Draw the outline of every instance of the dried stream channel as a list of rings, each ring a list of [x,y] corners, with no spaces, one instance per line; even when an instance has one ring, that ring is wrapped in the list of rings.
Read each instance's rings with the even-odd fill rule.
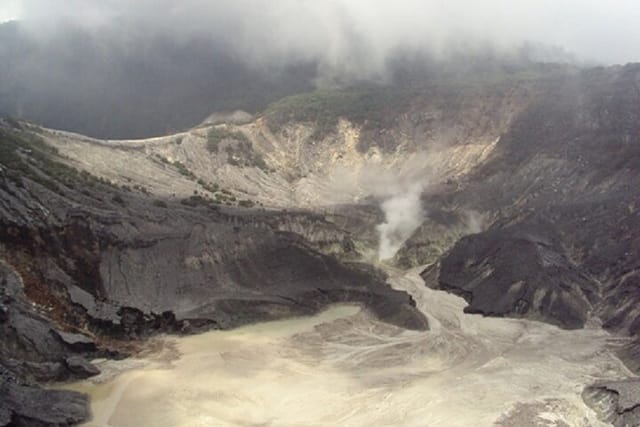
[[[464,301],[455,295],[426,288],[416,269],[395,275],[390,281],[393,287],[411,293],[430,322],[431,330],[426,332],[407,331],[378,321],[356,305],[336,305],[316,316],[256,324],[229,331],[216,331],[188,337],[164,337],[152,342],[157,348],[144,358],[99,363],[102,375],[68,387],[91,394],[93,417],[90,426],[371,426],[601,426],[594,413],[579,397],[584,387],[599,379],[617,378],[630,375],[611,350],[621,342],[595,325],[580,330],[569,331],[531,320],[493,318],[463,314]]]

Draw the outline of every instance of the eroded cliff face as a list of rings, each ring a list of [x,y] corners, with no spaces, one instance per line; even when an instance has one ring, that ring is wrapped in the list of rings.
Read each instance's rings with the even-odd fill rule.
[[[639,109],[640,101],[639,79],[640,69],[636,66],[588,71],[557,87],[518,118],[489,159],[471,175],[461,187],[444,198],[448,206],[478,211],[491,220],[487,229],[457,241],[451,251],[442,259],[438,286],[457,289],[465,293],[470,303],[470,310],[537,317],[562,324],[579,313],[576,327],[593,318],[602,319],[606,328],[637,334],[638,313],[636,309],[639,293],[632,290],[640,253],[640,221],[637,188],[640,181]],[[486,305],[480,301],[492,295],[499,304]],[[554,310],[556,304],[574,307],[570,309]],[[492,284],[482,291],[486,283]]]
[[[57,131],[44,131],[45,140],[64,154],[69,164],[121,185],[141,188],[159,197],[189,198],[196,191],[202,195],[226,201],[220,190],[230,191],[237,200],[247,200],[271,207],[324,209],[340,204],[361,203],[368,197],[384,197],[410,182],[420,181],[427,187],[463,176],[487,158],[512,121],[536,96],[537,86],[525,80],[495,85],[445,88],[430,86],[402,95],[394,110],[384,111],[386,98],[371,101],[371,120],[365,111],[354,117],[335,116],[329,124],[323,124],[324,116],[332,114],[333,103],[297,118],[295,106],[277,106],[247,123],[230,118],[227,122],[212,121],[182,134],[145,140],[123,141],[102,141]],[[298,101],[304,105],[315,102],[312,98]],[[361,106],[350,98],[344,101]],[[358,95],[365,100],[370,94]]]
[[[79,170],[67,165],[66,154],[42,142],[39,130],[26,124],[3,122],[2,139],[0,258],[3,266],[0,325],[4,336],[0,362],[4,375],[0,412],[2,424],[69,425],[88,417],[85,397],[73,393],[41,392],[33,387],[35,383],[85,377],[97,372],[84,357],[117,357],[136,350],[136,341],[158,332],[189,333],[215,328],[229,328],[252,322],[314,313],[331,303],[346,301],[360,303],[384,321],[410,329],[426,329],[429,325],[408,294],[391,289],[385,282],[385,275],[370,266],[346,262],[362,258],[357,249],[373,238],[365,233],[356,238],[353,231],[364,227],[337,207],[329,214],[315,214],[304,211],[269,211],[217,204],[202,197],[182,199],[163,198],[139,190],[129,191],[91,173],[90,169]],[[52,411],[39,411],[41,403],[53,400],[59,402]]]
[[[311,313],[332,302],[359,301],[386,322],[421,330],[429,326],[407,294],[389,289],[382,273],[369,265],[378,261],[380,237],[377,225],[389,220],[384,202],[404,192],[417,192],[419,221],[390,263],[400,268],[428,265],[422,276],[428,286],[456,293],[468,301],[467,311],[489,315],[526,317],[573,329],[597,322],[617,333],[638,337],[640,326],[638,279],[640,252],[640,201],[634,188],[640,188],[640,68],[631,66],[581,71],[570,70],[494,83],[432,85],[393,93],[361,92],[341,96],[318,94],[283,100],[256,117],[218,118],[181,134],[138,141],[104,141],[19,123],[3,122],[4,150],[0,186],[0,255],[23,281],[25,299],[59,329],[84,334],[100,353],[128,350],[122,343],[163,331],[179,333],[235,326],[254,321]],[[638,368],[638,342],[620,351],[630,368]],[[13,373],[12,351],[1,362]],[[36,363],[58,363],[73,375],[57,356]],[[5,325],[15,302],[10,300],[2,318]],[[19,373],[21,378],[43,368],[35,365]],[[14,406],[4,411],[18,417]]]
[[[547,95],[531,105],[513,124],[489,158],[450,193],[424,197],[426,206],[441,204],[453,212],[478,211],[488,220],[484,229],[455,241],[451,249],[422,275],[430,286],[455,292],[469,301],[467,311],[491,315],[535,318],[570,328],[594,322],[613,332],[629,336],[635,340],[622,347],[620,355],[629,368],[638,372],[638,343],[640,295],[637,278],[640,265],[640,224],[638,188],[640,184],[640,67],[630,66],[586,71],[576,78],[554,87]],[[627,409],[618,407],[617,399],[600,398],[617,394],[605,385],[595,387],[587,394],[606,419],[616,425],[632,425],[637,417],[637,401]],[[434,239],[423,229],[418,229],[405,253]]]

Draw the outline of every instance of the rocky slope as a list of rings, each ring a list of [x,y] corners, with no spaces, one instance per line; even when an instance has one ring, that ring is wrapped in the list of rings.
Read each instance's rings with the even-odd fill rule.
[[[580,328],[587,322],[601,322],[605,329],[636,339],[620,350],[620,355],[629,368],[638,372],[638,342],[640,338],[640,291],[637,284],[640,271],[640,199],[636,189],[640,187],[640,66],[629,66],[590,70],[550,88],[543,98],[531,104],[504,135],[488,160],[467,177],[456,191],[425,198],[426,206],[444,206],[453,213],[471,210],[490,220],[486,229],[462,238],[449,246],[450,250],[422,275],[431,287],[453,291],[469,301],[468,311],[501,316],[522,316],[554,323],[567,328]],[[638,415],[637,402],[624,409],[616,409],[614,399],[605,417],[616,425],[634,425]],[[434,238],[420,228],[409,243],[415,248],[418,244]]]
[[[391,262],[403,268],[429,264],[422,276],[428,286],[456,293],[470,302],[466,311],[488,315],[526,317],[573,329],[592,323],[633,339],[619,353],[630,368],[638,370],[640,355],[640,275],[640,153],[640,66],[579,70],[557,67],[493,81],[437,82],[401,88],[363,88],[296,95],[273,104],[258,116],[218,116],[187,132],[148,140],[100,140],[8,121],[3,122],[0,256],[24,285],[24,298],[43,319],[36,329],[83,333],[93,345],[88,355],[127,349],[121,343],[160,331],[189,332],[312,312],[333,301],[359,301],[385,321],[418,330],[428,326],[408,295],[389,289],[382,274],[365,263],[376,261],[379,239],[376,225],[392,219],[386,202],[406,193],[419,192],[418,206],[405,206],[403,197],[395,214],[416,210],[418,223]],[[13,349],[2,354],[2,365],[25,385],[75,374],[67,361],[71,353],[57,353],[18,370]],[[16,302],[8,298],[2,316],[6,325]],[[3,413],[20,418],[20,406],[12,402]],[[630,405],[621,417],[635,417],[636,406]],[[597,402],[615,402],[598,396]]]
[[[98,140],[59,131],[44,131],[45,140],[65,155],[70,166],[87,170],[120,186],[133,186],[163,198],[185,198],[197,193],[225,202],[227,198],[220,190],[229,191],[237,199],[280,208],[332,208],[337,205],[366,202],[367,197],[387,196],[408,183],[419,180],[429,187],[461,176],[486,159],[515,116],[526,106],[538,91],[536,82],[518,79],[500,84],[478,83],[467,86],[430,84],[413,90],[370,88],[331,92],[322,91],[290,97],[271,105],[263,114],[246,123],[222,116],[184,133],[154,139],[113,141]]]
[[[601,381],[593,385],[586,388],[583,393],[583,399],[599,414],[600,418],[611,423],[616,427],[633,426],[640,424],[640,415],[638,399],[640,392],[640,382],[636,380],[622,380],[609,382]]]
[[[160,199],[139,191],[128,191],[90,173],[66,166],[64,155],[41,140],[37,129],[19,123],[3,122],[2,140],[0,256],[3,260],[2,311],[1,322],[3,341],[0,363],[5,373],[2,386],[6,393],[0,407],[3,422],[30,425],[67,425],[87,417],[86,399],[77,394],[42,391],[31,388],[36,382],[61,380],[95,374],[96,370],[80,355],[113,357],[136,347],[126,343],[159,332],[187,333],[212,328],[228,328],[256,321],[312,313],[329,304],[342,301],[359,302],[385,321],[411,329],[424,329],[429,326],[409,295],[390,289],[383,274],[363,264],[345,263],[312,247],[335,250],[344,259],[355,259],[355,245],[349,233],[335,223],[341,221],[338,208],[329,221],[322,215],[225,207],[204,198]],[[60,401],[49,410],[40,410],[43,401]],[[304,227],[304,234],[294,231]]]
[[[441,261],[438,286],[458,290],[470,300],[470,310],[505,315],[527,315],[570,326],[580,327],[587,319],[598,317],[609,329],[637,334],[639,294],[633,285],[640,257],[640,220],[637,189],[640,182],[639,108],[640,102],[640,67],[628,66],[587,71],[555,88],[518,118],[487,161],[469,176],[460,189],[434,201],[456,209],[472,209],[491,219],[491,225],[485,231],[460,239]]]

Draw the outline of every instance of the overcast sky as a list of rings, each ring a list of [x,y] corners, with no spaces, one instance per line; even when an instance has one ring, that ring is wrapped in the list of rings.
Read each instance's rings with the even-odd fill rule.
[[[101,29],[114,23],[140,24],[176,37],[209,36],[224,39],[242,54],[254,58],[321,57],[330,63],[338,63],[354,55],[354,45],[373,67],[397,47],[423,48],[437,55],[445,53],[453,45],[488,45],[500,49],[512,49],[526,41],[539,42],[562,47],[582,59],[610,63],[640,62],[640,0],[309,0],[68,0],[0,0],[0,21],[15,19],[31,22],[31,28],[43,34],[63,27],[72,22],[93,29]]]

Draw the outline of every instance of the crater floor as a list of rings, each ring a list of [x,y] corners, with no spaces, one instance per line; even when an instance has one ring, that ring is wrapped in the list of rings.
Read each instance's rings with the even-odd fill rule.
[[[409,291],[430,320],[431,330],[424,332],[409,331],[376,321],[368,312],[352,305],[337,305],[315,316],[257,324],[228,331],[216,331],[181,338],[163,337],[150,341],[148,351],[141,359],[98,362],[102,375],[67,387],[91,394],[93,417],[90,426],[328,426],[599,426],[603,425],[583,402],[580,395],[584,387],[600,379],[618,378],[630,374],[612,351],[623,342],[594,324],[580,330],[568,331],[543,323],[520,319],[488,318],[463,313],[464,300],[448,293],[427,288],[418,273],[420,269],[392,274],[390,282],[394,288]]]

